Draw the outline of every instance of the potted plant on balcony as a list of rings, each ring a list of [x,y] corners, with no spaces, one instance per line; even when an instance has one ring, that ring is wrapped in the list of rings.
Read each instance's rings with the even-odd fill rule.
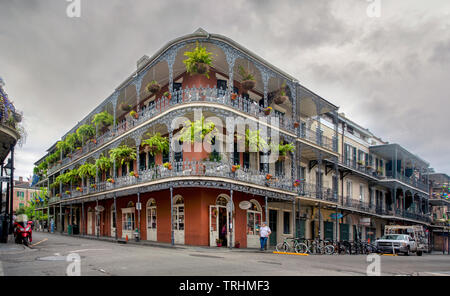
[[[239,168],[240,170],[240,165],[233,165],[231,168],[232,172],[236,172]]]
[[[76,187],[76,191],[83,192],[82,188],[80,187]]]
[[[264,108],[263,110],[264,114],[268,116],[272,111],[272,107],[269,106],[269,107]]]
[[[96,189],[97,187],[97,185],[95,184],[91,184],[90,186],[91,188]]]
[[[122,145],[109,151],[110,157],[111,159],[116,161],[117,162],[121,165],[123,165],[126,161],[128,169],[129,169],[129,162],[136,159],[137,154],[136,153],[136,148],[127,146],[128,145]]]
[[[286,85],[284,81],[279,91],[278,90],[278,94],[274,100],[275,103],[279,105],[279,104],[283,104],[288,98],[286,94]]]
[[[198,42],[196,42],[196,46],[193,51],[187,51],[183,54],[189,58],[183,60],[184,65],[185,63],[187,73],[191,74],[196,74],[205,75],[209,80],[209,75],[210,67],[212,63],[212,53],[207,51],[205,47],[199,46]]]
[[[278,151],[279,155],[278,161],[283,161],[286,159],[288,151],[289,152],[291,152],[295,150],[295,148],[294,144],[290,143],[286,144],[284,144],[272,145],[272,151]]]
[[[66,196],[67,195],[71,195],[71,192],[67,190],[68,191],[65,191]]]
[[[133,110],[133,111],[130,112],[130,116],[136,119],[140,118],[139,117],[139,114],[137,112]]]
[[[212,138],[216,135],[218,131],[213,122],[206,122],[203,115],[202,118],[193,122],[189,120],[185,122],[183,127],[179,134],[180,134],[179,140],[183,143],[202,143],[205,139],[210,145],[212,142]]]
[[[172,96],[173,95],[169,92],[167,91],[165,92],[164,92],[163,96],[167,98],[169,100],[171,100]]]
[[[128,174],[133,177],[133,176],[137,178],[140,176],[136,173],[137,172],[132,171]]]
[[[244,69],[240,64],[238,67],[239,74],[241,75],[243,81],[242,81],[241,85],[243,89],[247,92],[255,87],[256,83],[255,77],[250,73]]]
[[[363,166],[364,164],[363,160],[359,160],[357,161],[358,165]]]
[[[108,177],[107,182],[111,183],[115,183],[115,180],[113,178],[109,178]]]
[[[223,243],[222,239],[218,239],[220,238],[216,239],[217,248],[218,247],[222,247],[222,241]]]
[[[94,115],[92,122],[97,127],[101,130],[103,130],[113,124],[114,120],[113,116],[106,111],[104,111]]]
[[[294,128],[296,128],[300,127],[300,123],[298,122],[294,122]]]
[[[297,180],[295,180],[293,185],[295,186],[293,187],[298,187],[301,183],[301,182],[298,178]]]
[[[132,109],[132,105],[127,104],[124,102],[120,104],[120,109],[125,112],[130,112]]]
[[[96,160],[95,165],[98,169],[98,171],[102,173],[105,172],[110,169],[113,165],[113,161],[109,158],[102,155],[100,155],[99,159]]]
[[[251,130],[247,128],[245,132],[245,146],[246,152],[254,152],[263,151],[267,148],[269,147],[264,137],[260,135],[260,130]],[[238,137],[237,135],[237,139],[240,139],[239,135]]]
[[[231,100],[236,100],[236,99],[238,95],[239,94],[233,93],[231,95]]]
[[[266,174],[266,180],[271,180],[273,176],[270,174]]]
[[[169,162],[167,162],[163,164],[163,167],[169,170],[172,170],[172,164]]]
[[[146,89],[151,95],[155,95],[156,94],[161,90],[161,86],[160,85],[156,80],[152,80],[151,82],[147,84]]]
[[[154,156],[156,154],[161,153],[165,153],[169,152],[169,141],[167,137],[162,137],[160,133],[157,133],[153,135],[148,139],[142,141],[141,146],[143,146],[145,152],[149,153]],[[151,134],[146,134],[149,135]]]

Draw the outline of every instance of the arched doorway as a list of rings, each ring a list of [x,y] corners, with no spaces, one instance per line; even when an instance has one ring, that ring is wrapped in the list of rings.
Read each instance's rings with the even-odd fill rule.
[[[184,202],[184,198],[180,195],[174,196],[173,215],[174,242],[176,244],[184,244],[185,240],[185,219]]]
[[[134,204],[131,200],[127,205],[127,207],[126,208],[122,208],[122,238],[126,238],[128,235],[128,239],[132,239],[135,227],[135,208]]]
[[[146,208],[147,212],[147,240],[153,241],[157,241],[157,212],[156,203],[155,199],[152,198],[148,200]]]
[[[230,246],[230,238],[233,246],[234,242],[234,235],[230,237],[230,224],[232,220],[232,216],[230,212],[227,207],[230,201],[230,197],[225,194],[221,194],[217,197],[215,205],[210,205],[209,213],[210,241],[209,246],[216,246],[219,238],[223,246]],[[234,218],[232,225],[234,225]],[[232,230],[234,234],[234,229],[234,227]]]
[[[259,230],[261,225],[262,217],[262,209],[258,201],[254,200],[250,200],[251,205],[247,212],[247,248],[256,248],[260,247]]]

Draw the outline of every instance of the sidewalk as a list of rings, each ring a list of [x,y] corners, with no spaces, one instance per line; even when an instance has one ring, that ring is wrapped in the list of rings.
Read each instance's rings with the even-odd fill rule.
[[[90,235],[69,235],[66,233],[62,233],[58,232],[52,233],[46,232],[44,233],[55,235],[67,236],[77,238],[104,241],[114,243],[118,243],[134,245],[147,246],[173,249],[200,250],[214,252],[241,252],[264,253],[271,253],[275,250],[268,247],[268,250],[263,252],[256,248],[232,248],[232,249],[224,247],[195,246],[187,245],[173,245],[169,243],[141,240],[137,243],[134,238],[127,241],[121,237],[117,240],[113,237],[109,237]]]

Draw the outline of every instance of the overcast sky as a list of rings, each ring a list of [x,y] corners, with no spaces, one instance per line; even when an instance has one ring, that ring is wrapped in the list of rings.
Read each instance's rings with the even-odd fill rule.
[[[65,11],[69,3],[65,0],[0,0],[0,75],[6,82],[6,90],[18,109],[24,111],[24,123],[28,133],[26,144],[16,152],[16,176],[29,177],[32,173],[33,163],[45,154],[46,150],[109,95],[136,67],[136,61],[145,54],[151,56],[171,39],[194,32],[199,26],[210,32],[227,36],[298,79],[302,84],[340,107],[340,112],[387,141],[398,143],[427,161],[436,171],[450,173],[450,34],[450,0],[381,0],[381,13],[379,18],[369,17],[367,13],[369,2],[365,0],[307,1],[232,0],[222,1],[81,0],[81,18],[68,18]]]

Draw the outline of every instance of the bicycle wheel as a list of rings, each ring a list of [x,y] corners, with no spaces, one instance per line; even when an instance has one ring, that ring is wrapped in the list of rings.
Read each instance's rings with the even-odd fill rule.
[[[307,245],[303,243],[298,243],[300,244],[296,244],[295,249],[296,252],[299,253],[303,253],[305,254],[310,252],[308,247]]]
[[[332,245],[326,245],[325,248],[325,254],[330,255],[332,255],[334,252],[334,246]]]
[[[284,242],[282,243],[280,243],[276,245],[276,250],[279,252],[289,252],[290,248],[288,244]]]

